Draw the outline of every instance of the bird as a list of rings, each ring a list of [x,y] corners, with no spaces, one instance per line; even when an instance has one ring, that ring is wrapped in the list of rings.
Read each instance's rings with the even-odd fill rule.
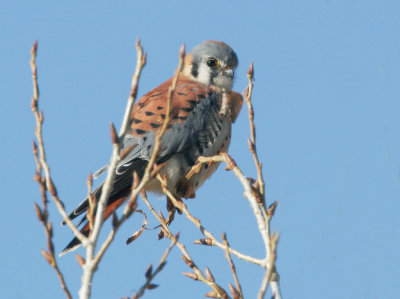
[[[219,163],[207,164],[203,165],[200,171],[187,179],[186,176],[200,156],[213,156],[227,151],[231,140],[231,128],[241,110],[243,99],[241,94],[231,90],[234,80],[234,74],[238,64],[238,57],[232,48],[222,41],[206,40],[192,49],[185,57],[181,73],[179,75],[170,108],[170,121],[162,138],[158,155],[156,161],[158,172],[161,176],[166,178],[168,190],[177,198],[194,198],[196,190],[216,171]],[[129,127],[121,143],[121,152],[128,151],[119,162],[116,169],[111,191],[104,214],[104,219],[108,218],[130,195],[133,180],[134,171],[141,179],[151,156],[155,143],[155,137],[161,128],[166,115],[168,93],[172,83],[172,78],[166,81],[143,96],[133,105],[129,121]],[[89,204],[87,197],[68,215],[71,220],[83,214],[80,225],[84,225],[81,231],[84,235],[89,236],[89,227],[87,219]],[[143,187],[147,191],[162,194],[162,188],[157,178],[153,178]],[[63,249],[60,256],[75,249],[80,245],[80,241],[76,237]],[[100,199],[103,183],[93,191],[92,197],[96,200]]]

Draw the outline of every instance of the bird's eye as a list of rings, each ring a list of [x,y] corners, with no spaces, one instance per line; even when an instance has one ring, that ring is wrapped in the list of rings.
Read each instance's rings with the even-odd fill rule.
[[[214,68],[219,66],[219,61],[217,59],[211,58],[207,60],[207,66],[211,68]]]

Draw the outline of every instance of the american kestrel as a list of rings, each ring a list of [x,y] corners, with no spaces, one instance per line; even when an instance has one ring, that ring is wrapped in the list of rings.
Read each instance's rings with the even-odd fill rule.
[[[161,140],[160,151],[156,162],[160,167],[159,173],[166,176],[168,189],[178,198],[195,198],[195,191],[217,170],[218,164],[204,165],[200,171],[188,180],[186,176],[199,156],[213,156],[227,151],[231,138],[231,126],[239,114],[243,101],[242,95],[231,90],[234,78],[234,71],[238,64],[238,57],[230,46],[220,41],[204,41],[186,55],[182,71],[179,76],[171,106],[171,122]],[[134,104],[130,118],[129,128],[122,142],[122,150],[132,148],[128,154],[120,161],[117,167],[112,190],[108,200],[104,215],[105,220],[127,199],[131,191],[134,171],[141,178],[151,156],[155,142],[155,135],[160,130],[166,115],[166,108],[168,91],[173,79],[169,79],[145,95]],[[88,199],[86,199],[69,214],[71,220],[88,211]],[[162,188],[158,180],[154,178],[147,183],[144,190],[158,193],[162,193]],[[61,254],[75,249],[81,243],[75,237],[66,247]],[[93,198],[99,199],[102,191],[102,184],[93,193]],[[81,231],[88,236],[89,229],[87,223]],[[87,220],[85,215],[83,221]]]

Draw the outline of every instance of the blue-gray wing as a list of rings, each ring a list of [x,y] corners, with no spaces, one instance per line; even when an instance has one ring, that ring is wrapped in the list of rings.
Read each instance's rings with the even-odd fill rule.
[[[191,81],[182,80],[178,82],[171,106],[171,121],[161,140],[160,152],[157,158],[157,163],[161,163],[167,160],[176,153],[182,152],[190,148],[193,151],[201,154],[202,149],[215,138],[221,128],[222,123],[219,118],[221,106],[221,95],[218,91],[204,85]],[[131,168],[131,164],[137,159],[148,161],[150,158],[154,148],[156,135],[160,130],[166,116],[168,89],[169,85],[164,84],[147,94],[135,104],[130,122],[130,128],[122,143],[122,152],[129,149],[129,151],[120,162],[116,172],[119,176]]]

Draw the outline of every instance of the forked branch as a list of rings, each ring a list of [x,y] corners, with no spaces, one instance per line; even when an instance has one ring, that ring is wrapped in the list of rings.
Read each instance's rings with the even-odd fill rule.
[[[33,142],[33,151],[36,164],[36,173],[34,179],[38,182],[42,197],[42,209],[35,202],[35,209],[39,220],[42,224],[45,230],[47,241],[47,251],[42,250],[42,254],[51,267],[53,267],[59,279],[62,288],[67,298],[71,299],[72,298],[69,290],[67,286],[63,275],[60,270],[56,260],[54,246],[52,238],[53,234],[52,224],[48,219],[49,214],[47,207],[48,200],[47,197],[47,191],[49,190],[52,197],[64,218],[66,215],[65,211],[61,202],[58,198],[55,187],[51,179],[50,172],[46,159],[42,135],[43,113],[39,111],[38,105],[39,97],[39,91],[37,79],[37,71],[36,60],[38,43],[35,42],[31,50],[31,57],[30,64],[32,73],[33,91],[33,95],[31,105],[36,120],[35,135],[39,145]],[[76,227],[70,222],[71,228],[77,231]],[[44,171],[45,176],[42,175]]]

